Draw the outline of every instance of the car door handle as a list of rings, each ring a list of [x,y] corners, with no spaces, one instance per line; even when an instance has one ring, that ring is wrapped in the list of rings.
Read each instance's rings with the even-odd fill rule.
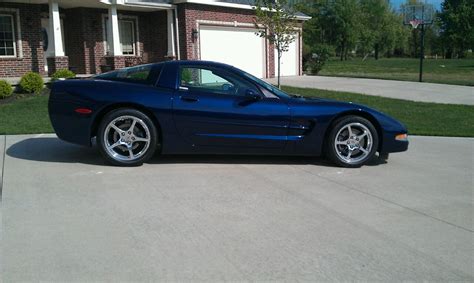
[[[199,99],[195,97],[184,96],[180,96],[180,98],[182,101],[189,102],[197,102]]]

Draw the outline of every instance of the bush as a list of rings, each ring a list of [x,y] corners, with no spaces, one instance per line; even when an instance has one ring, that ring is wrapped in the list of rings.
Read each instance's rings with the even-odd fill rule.
[[[310,74],[317,75],[321,70],[333,52],[332,47],[325,45],[318,45],[312,49],[312,54],[311,59],[309,59],[306,65],[306,69]]]
[[[38,74],[39,73],[29,72],[22,77],[19,84],[21,90],[28,93],[33,93],[38,94],[42,91],[44,83],[42,77]]]
[[[61,79],[61,78],[66,79],[73,78],[75,77],[75,73],[69,70],[65,69],[60,69],[62,70],[57,70],[56,73],[55,71],[51,77],[51,81],[55,81]]]
[[[0,80],[0,99],[8,97],[13,94],[13,89],[11,85],[6,81],[4,80]]]

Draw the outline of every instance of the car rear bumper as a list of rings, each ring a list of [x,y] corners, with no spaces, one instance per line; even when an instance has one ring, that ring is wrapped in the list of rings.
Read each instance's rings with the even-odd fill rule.
[[[68,142],[86,146],[91,146],[91,134],[90,132],[92,120],[92,114],[83,114],[75,112],[76,108],[84,106],[76,101],[67,101],[63,98],[56,98],[50,95],[48,106],[49,116],[54,130],[57,136],[61,139]]]

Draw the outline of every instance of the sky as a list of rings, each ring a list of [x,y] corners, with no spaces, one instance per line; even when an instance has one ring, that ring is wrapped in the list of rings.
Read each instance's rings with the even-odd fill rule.
[[[438,10],[439,10],[443,1],[444,0],[426,0],[427,3],[432,4],[433,4],[435,9]],[[391,3],[393,7],[398,8],[399,8],[401,4],[406,3],[406,0],[390,0]]]

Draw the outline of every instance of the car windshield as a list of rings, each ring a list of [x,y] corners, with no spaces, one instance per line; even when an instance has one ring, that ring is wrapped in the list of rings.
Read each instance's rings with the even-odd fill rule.
[[[255,83],[273,93],[280,97],[284,97],[288,98],[292,97],[292,96],[272,85],[244,71],[241,71],[245,77],[246,77]]]

